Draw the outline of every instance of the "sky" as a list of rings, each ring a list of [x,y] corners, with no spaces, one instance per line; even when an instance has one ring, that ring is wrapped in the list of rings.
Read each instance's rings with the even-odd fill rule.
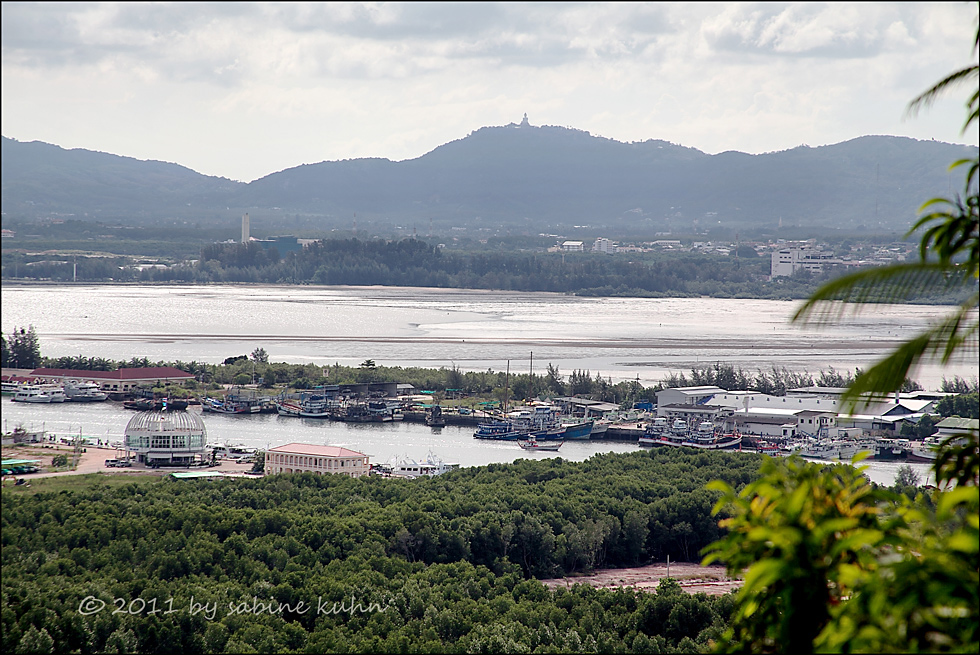
[[[966,88],[949,94],[913,117],[905,112],[909,101],[948,74],[975,62],[976,3],[182,3],[34,3],[2,2],[2,133],[5,137],[178,163],[199,172],[246,182],[301,164],[366,157],[410,160],[486,126],[520,123],[525,112],[531,124],[570,127],[622,142],[662,139],[713,154],[731,149],[752,154],[836,143],[872,133],[977,145],[978,134],[963,134]]]

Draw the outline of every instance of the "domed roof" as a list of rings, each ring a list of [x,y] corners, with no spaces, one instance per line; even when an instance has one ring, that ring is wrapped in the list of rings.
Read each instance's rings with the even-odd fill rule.
[[[128,423],[125,430],[126,435],[134,434],[142,432],[165,433],[205,434],[206,430],[203,420],[197,413],[183,410],[172,410],[166,411],[150,410],[140,412],[133,416]]]

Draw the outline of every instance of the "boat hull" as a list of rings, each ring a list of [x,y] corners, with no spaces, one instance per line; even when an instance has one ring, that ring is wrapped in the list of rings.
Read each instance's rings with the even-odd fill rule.
[[[680,439],[661,436],[644,436],[639,438],[638,443],[641,446],[656,447],[686,447],[701,450],[732,450],[739,449],[743,438],[739,435],[726,435],[711,441],[697,441],[689,439]]]

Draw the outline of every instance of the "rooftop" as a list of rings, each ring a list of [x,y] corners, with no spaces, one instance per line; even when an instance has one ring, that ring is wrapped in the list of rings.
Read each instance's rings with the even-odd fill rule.
[[[96,371],[65,369],[42,368],[34,369],[31,374],[32,377],[72,377],[88,379],[121,380],[168,379],[194,379],[194,375],[172,367],[148,367],[144,368],[122,368],[112,371]]]

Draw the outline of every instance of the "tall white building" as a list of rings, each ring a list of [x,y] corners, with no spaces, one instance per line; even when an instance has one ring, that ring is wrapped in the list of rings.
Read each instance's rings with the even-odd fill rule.
[[[595,240],[592,250],[595,252],[600,252],[608,254],[615,252],[616,247],[609,239],[600,237]]]
[[[241,239],[242,243],[248,243],[250,236],[250,227],[249,214],[245,213],[242,218],[242,234]]]
[[[790,276],[801,269],[816,273],[822,272],[825,266],[844,264],[842,260],[834,257],[833,253],[816,249],[800,248],[783,248],[772,253],[771,277]]]

